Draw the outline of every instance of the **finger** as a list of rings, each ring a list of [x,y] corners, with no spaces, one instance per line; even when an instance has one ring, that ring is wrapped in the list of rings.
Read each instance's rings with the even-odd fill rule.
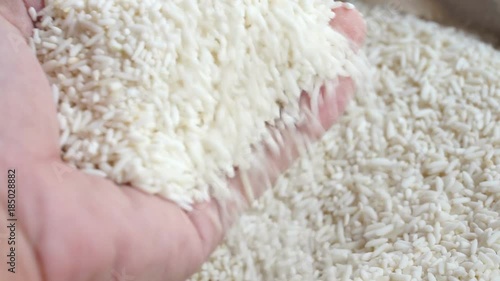
[[[333,125],[343,113],[351,96],[354,91],[353,81],[349,78],[340,77],[335,88],[322,87],[320,91],[320,102],[318,111],[315,115],[311,110],[311,101],[306,94],[302,96],[301,105],[301,111],[307,114],[307,119],[296,127],[278,128],[270,128],[272,138],[280,140],[274,141],[280,146],[278,150],[270,148],[269,145],[264,145],[256,151],[255,162],[254,168],[249,171],[240,171],[235,178],[231,179],[231,185],[249,202],[253,201],[251,197],[259,198],[267,188],[273,185],[276,180],[299,156],[306,146],[315,142]],[[248,192],[248,188],[244,185],[249,185],[252,189],[252,193],[249,199]]]
[[[299,155],[299,150],[305,145],[314,142],[322,136],[325,131],[331,127],[343,112],[351,96],[354,92],[354,85],[351,79],[346,77],[339,77],[337,81],[329,81],[320,89],[321,102],[317,110],[312,110],[313,105],[309,95],[305,93],[301,97],[301,111],[310,115],[307,121],[296,128],[281,129],[271,128],[271,136],[276,140],[259,151],[255,161],[256,168],[251,171],[237,173],[237,177],[233,180],[232,185],[250,201],[260,196],[268,186],[273,184],[277,177],[288,168]],[[359,48],[363,44],[366,28],[362,15],[348,5],[344,5],[334,10],[336,17],[329,23],[333,28],[342,33],[353,43],[353,48]],[[277,143],[280,149],[273,148]]]
[[[277,150],[264,145],[261,150],[256,151],[254,168],[245,172],[237,172],[235,177],[228,181],[235,200],[220,202],[215,200],[195,205],[193,210],[188,215],[198,233],[204,247],[204,253],[208,256],[221,241],[225,232],[241,209],[247,206],[251,200],[247,200],[248,194],[245,187],[251,185],[253,197],[259,197],[278,177],[283,171],[287,169],[298,156],[301,148],[305,144],[301,141],[313,142],[318,139],[338,118],[343,112],[350,97],[354,91],[354,86],[350,78],[340,78],[336,82],[336,87],[323,87],[320,92],[323,101],[319,106],[318,114],[314,117],[317,125],[313,125],[314,119],[295,128],[271,128],[271,136],[279,138]],[[344,7],[335,10],[336,16],[331,25],[350,38],[356,47],[361,46],[364,36],[364,23],[360,14]],[[306,112],[311,112],[311,103],[306,94],[301,97],[301,108]],[[346,14],[349,18],[350,22],[342,19]],[[357,29],[348,25],[363,25]],[[302,141],[299,136],[305,137]]]

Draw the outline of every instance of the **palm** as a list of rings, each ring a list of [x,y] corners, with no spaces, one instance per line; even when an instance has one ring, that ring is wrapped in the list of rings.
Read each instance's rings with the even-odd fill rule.
[[[188,214],[174,204],[131,188],[120,188],[108,180],[87,175],[64,165],[59,156],[57,115],[50,87],[40,66],[26,44],[19,30],[2,17],[2,4],[0,4],[0,35],[7,35],[8,40],[0,42],[0,77],[2,109],[0,113],[0,152],[4,153],[6,159],[0,159],[0,167],[15,167],[22,184],[18,191],[19,203],[17,216],[24,230],[18,239],[31,246],[21,248],[24,258],[17,280],[101,280],[105,281],[156,280],[184,280],[200,266],[222,238],[225,228],[216,204],[212,202],[196,206],[196,210]],[[347,81],[340,85],[338,99],[325,104],[339,103],[342,109],[351,86]],[[352,20],[360,21],[359,14],[347,15],[342,22],[351,22],[350,29],[344,28],[354,39],[360,42],[359,34],[352,30]],[[339,112],[328,115],[329,110],[324,110],[321,118],[324,126],[329,126],[338,116]],[[267,159],[265,164],[279,167],[278,172],[288,166],[290,162],[279,159]],[[7,5],[11,9],[15,0],[8,0]],[[233,180],[234,189],[238,189],[239,181]]]

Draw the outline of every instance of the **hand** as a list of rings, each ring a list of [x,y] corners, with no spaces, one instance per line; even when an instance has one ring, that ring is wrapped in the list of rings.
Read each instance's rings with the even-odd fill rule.
[[[16,168],[16,274],[8,272],[9,265],[2,260],[0,268],[0,280],[99,281],[184,280],[198,270],[221,240],[229,224],[219,211],[219,205],[214,201],[198,204],[193,212],[186,213],[174,204],[155,196],[148,195],[129,187],[119,187],[108,180],[91,176],[69,168],[61,161],[58,141],[59,133],[56,111],[50,88],[41,67],[25,42],[25,38],[31,34],[32,25],[23,2],[19,0],[3,0],[0,6],[0,144],[0,186],[7,182],[7,169]],[[343,111],[354,88],[350,79],[340,78],[337,94],[326,100],[320,108],[319,120],[324,128],[329,128]],[[365,28],[360,14],[354,10],[339,8],[332,26],[347,35],[359,47],[364,38]],[[272,171],[272,181],[291,164],[292,159],[262,154],[262,163]],[[295,157],[298,153],[290,133],[281,132],[285,137],[285,145],[282,150],[292,150]],[[299,130],[315,140],[323,134],[312,126],[303,126]],[[253,186],[262,186],[257,170],[249,173]],[[2,199],[0,214],[2,223],[7,221],[6,199]],[[239,176],[231,180],[232,189],[242,190],[241,180]],[[0,240],[0,254],[5,260],[7,253],[6,241]],[[42,0],[29,0],[28,6],[42,7]],[[6,188],[0,190],[0,198],[7,198]],[[302,106],[307,107],[309,102],[304,95]],[[0,234],[7,229],[2,225]]]

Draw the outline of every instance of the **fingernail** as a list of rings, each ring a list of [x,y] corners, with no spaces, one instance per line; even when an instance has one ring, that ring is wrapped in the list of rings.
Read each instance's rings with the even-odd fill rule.
[[[344,5],[345,8],[351,10],[355,9],[356,8],[354,4],[348,2],[347,1]]]

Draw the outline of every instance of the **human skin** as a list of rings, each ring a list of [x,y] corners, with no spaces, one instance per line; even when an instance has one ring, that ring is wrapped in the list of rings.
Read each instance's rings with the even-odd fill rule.
[[[36,58],[26,43],[26,39],[31,33],[33,25],[27,14],[27,7],[43,8],[43,1],[1,0],[0,5],[0,188],[0,280],[19,281],[127,281],[184,280],[198,270],[222,239],[231,222],[228,218],[236,218],[220,211],[219,204],[214,200],[196,205],[194,211],[188,213],[169,201],[139,191],[129,187],[120,187],[108,180],[88,175],[69,168],[62,162],[58,142],[59,132],[55,107],[48,82]],[[8,169],[16,169],[16,274],[9,272],[7,262],[7,194],[6,187]],[[354,88],[350,79],[341,77],[336,95],[326,96],[317,117],[324,128],[329,128],[342,113]],[[365,27],[360,14],[354,10],[338,8],[332,26],[350,38],[358,48],[364,39]],[[272,182],[292,163],[293,159],[269,154],[260,153],[261,166],[267,167]],[[298,154],[292,133],[283,131],[285,141],[281,151],[292,151],[294,156]],[[299,131],[315,139],[319,138],[323,131],[310,124],[299,127]],[[254,186],[263,186],[258,169],[249,171],[249,178]],[[237,175],[234,179],[230,179],[231,187],[236,191],[242,190],[241,177]],[[304,96],[301,101],[304,108],[308,108],[308,99]],[[254,192],[260,194],[262,190]]]

